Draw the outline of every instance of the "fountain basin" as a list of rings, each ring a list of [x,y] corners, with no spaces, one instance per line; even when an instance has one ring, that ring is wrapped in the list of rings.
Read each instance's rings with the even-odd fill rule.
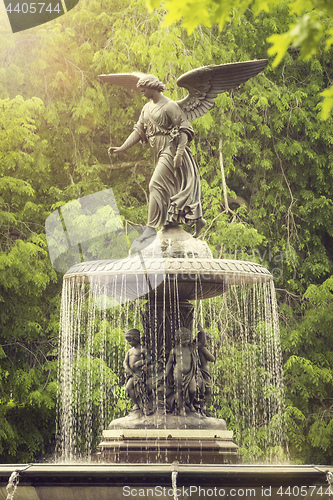
[[[157,232],[156,236],[148,246],[138,253],[125,259],[92,261],[79,263],[71,267],[65,275],[64,280],[79,279],[96,286],[106,286],[108,292],[115,297],[121,297],[130,300],[138,298],[146,298],[153,293],[158,299],[174,295],[177,288],[177,299],[198,300],[216,297],[222,294],[232,285],[239,285],[259,283],[264,283],[272,279],[272,275],[263,265],[243,260],[214,259],[206,242],[195,238],[178,226],[170,225]]]
[[[115,296],[121,296],[127,299],[144,298],[153,291],[159,296],[172,295],[174,288],[174,283],[177,283],[177,294],[180,299],[185,298],[189,300],[201,300],[221,295],[232,285],[239,285],[269,282],[272,278],[271,273],[261,264],[246,261],[221,259],[147,257],[143,259],[143,255],[121,260],[109,260],[85,262],[74,265],[69,269],[64,278],[65,280],[78,279],[104,286]]]
[[[333,474],[333,466],[298,465],[288,465],[180,465],[175,463],[166,465],[156,464],[125,465],[121,464],[104,465],[100,464],[67,464],[63,465],[39,464],[25,465],[21,464],[0,466],[0,499],[7,498],[6,485],[11,474],[16,471],[20,471],[18,487],[14,495],[14,500],[93,500],[97,498],[118,500],[126,498],[174,498],[174,491],[172,487],[172,476],[176,485],[176,492],[180,498],[196,499],[209,497],[214,498],[233,497],[270,498],[276,500],[287,497],[292,499],[302,497],[314,499],[330,498],[326,492],[329,486],[327,479],[329,473]]]

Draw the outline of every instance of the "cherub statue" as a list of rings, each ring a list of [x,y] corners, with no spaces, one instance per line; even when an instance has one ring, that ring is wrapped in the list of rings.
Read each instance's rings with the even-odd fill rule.
[[[180,101],[174,101],[163,95],[166,86],[155,76],[138,73],[100,75],[100,80],[138,90],[148,99],[152,99],[143,107],[139,120],[127,140],[119,147],[110,147],[108,151],[109,155],[124,152],[140,141],[149,144],[153,151],[155,169],[149,185],[149,202],[147,228],[136,242],[139,250],[140,244],[146,246],[145,240],[151,240],[156,234],[156,228],[170,224],[184,224],[195,225],[195,238],[199,235],[206,223],[202,214],[200,178],[197,166],[188,146],[193,137],[193,130],[189,122],[201,116],[211,109],[218,94],[238,86],[264,69],[268,60],[257,60],[230,64],[206,66],[192,70],[182,75],[177,81],[178,86],[187,88],[189,95]]]
[[[170,351],[165,371],[165,376],[168,377],[172,372],[173,376],[174,398],[176,406],[175,414],[185,414],[187,405],[191,411],[196,411],[193,404],[196,393],[196,380],[197,366],[198,362],[194,347],[191,341],[191,331],[185,327],[181,327],[175,332],[176,344],[174,348]]]
[[[147,384],[146,382],[148,367],[151,361],[150,356],[145,347],[142,346],[140,342],[140,331],[134,328],[125,331],[125,338],[131,346],[125,355],[124,366],[127,377],[126,389],[129,396],[135,404],[134,411],[139,409],[149,414],[149,409],[151,406],[148,393],[147,392]]]
[[[209,362],[215,362],[215,358],[206,346],[207,340],[210,338],[208,332],[207,333],[199,323],[198,328],[198,332],[196,341],[196,345],[198,352],[199,359],[197,383],[198,387],[200,410],[204,412],[206,405],[207,400],[211,394],[211,377],[210,373]]]

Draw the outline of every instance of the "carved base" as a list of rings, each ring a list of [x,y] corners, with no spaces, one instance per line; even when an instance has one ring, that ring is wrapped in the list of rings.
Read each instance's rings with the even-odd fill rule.
[[[94,456],[94,461],[106,463],[172,463],[176,461],[181,464],[230,464],[241,463],[241,457],[237,454],[238,446],[232,442],[233,432],[224,430],[180,429],[118,429],[103,431],[103,440],[98,447],[98,451]]]
[[[169,413],[157,412],[151,415],[145,415],[140,411],[131,411],[127,416],[113,420],[110,424],[108,430],[137,430],[154,429],[158,430],[169,429],[196,429],[199,433],[202,430],[207,430],[226,431],[227,428],[225,420],[206,416],[195,412],[191,412],[187,410],[185,415],[177,415]]]

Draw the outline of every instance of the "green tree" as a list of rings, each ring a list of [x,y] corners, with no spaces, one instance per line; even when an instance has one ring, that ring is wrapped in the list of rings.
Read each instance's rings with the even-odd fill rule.
[[[304,295],[304,319],[299,323],[291,323],[290,328],[282,328],[285,353],[289,356],[285,365],[285,376],[287,391],[287,423],[291,453],[293,457],[301,463],[332,463],[333,457],[332,443],[333,416],[332,409],[333,387],[332,357],[333,349],[331,332],[333,321],[333,278],[329,277],[321,286],[310,285]]]
[[[286,31],[279,30],[277,24],[272,20],[270,24],[271,35],[267,38],[271,46],[268,51],[268,55],[275,55],[274,66],[278,65],[284,58],[289,48],[300,48],[300,57],[304,60],[308,60],[313,56],[330,49],[333,43],[333,7],[330,0],[275,0],[268,2],[264,0],[234,0],[228,3],[221,0],[205,0],[199,3],[194,0],[190,0],[186,2],[178,2],[174,0],[167,0],[163,6],[168,10],[165,19],[166,25],[182,19],[183,26],[191,33],[199,24],[210,27],[217,23],[221,31],[231,22],[237,24],[243,21],[243,17],[250,9],[254,17],[260,21],[256,23],[259,28],[264,13],[270,13],[273,17],[287,6],[291,16]],[[333,106],[333,89],[331,85],[320,94],[324,97],[321,115],[323,119],[327,119]],[[160,0],[147,0],[148,5],[152,10],[160,7]]]
[[[53,364],[50,357],[57,334],[58,297],[57,278],[49,262],[46,241],[43,231],[45,214],[45,204],[50,178],[46,141],[41,139],[37,123],[44,110],[42,101],[34,97],[26,101],[20,96],[13,99],[0,100],[1,173],[0,178],[0,300],[1,383],[0,408],[1,413],[0,436],[0,455],[3,461],[14,460],[24,462],[48,452],[48,446],[55,431],[55,401],[57,389]]]

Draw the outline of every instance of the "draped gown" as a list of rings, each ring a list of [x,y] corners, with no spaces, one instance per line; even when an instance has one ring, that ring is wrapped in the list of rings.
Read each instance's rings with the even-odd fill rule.
[[[148,221],[147,225],[154,228],[172,223],[182,223],[191,224],[202,217],[200,178],[197,166],[187,143],[183,153],[182,167],[175,169],[173,161],[183,132],[187,137],[187,142],[193,138],[193,130],[177,103],[171,100],[161,103],[155,103],[151,101],[144,106],[139,119],[134,128],[139,134],[141,142],[148,143],[152,149],[155,168],[149,186],[149,198]]]

